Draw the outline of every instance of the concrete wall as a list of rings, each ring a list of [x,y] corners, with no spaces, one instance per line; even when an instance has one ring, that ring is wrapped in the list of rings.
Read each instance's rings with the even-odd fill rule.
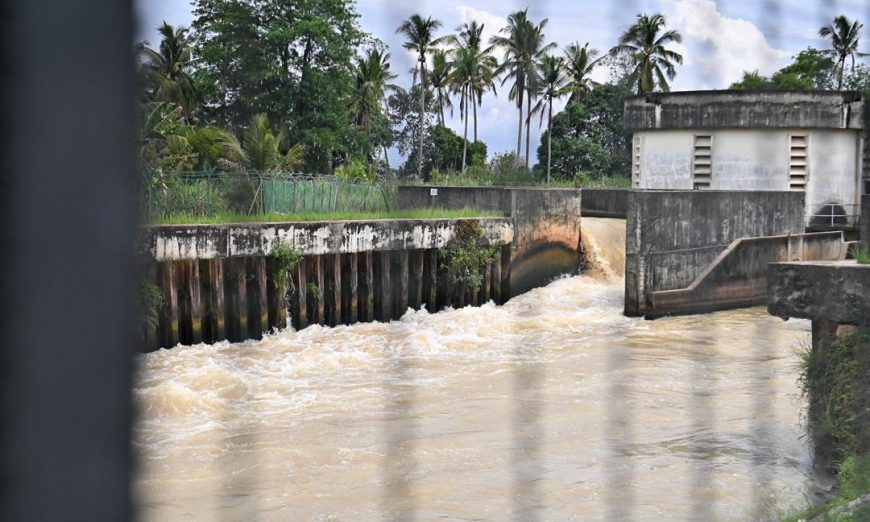
[[[513,219],[515,230],[511,251],[510,296],[518,295],[543,284],[560,275],[574,272],[579,268],[581,193],[580,189],[562,189],[503,187],[440,187],[414,186],[399,188],[398,196],[400,209],[433,208],[459,209],[468,207],[502,212]]]
[[[719,91],[653,93],[628,98],[625,103],[624,117],[626,130],[670,129],[779,128],[824,129],[864,129],[863,115],[864,103],[860,92],[763,91]]]
[[[646,318],[689,313],[698,313],[759,305],[767,303],[767,287],[768,263],[791,260],[838,260],[844,258],[846,251],[842,231],[788,236],[771,236],[741,239],[737,239],[724,251],[686,288],[651,292],[649,298],[649,309],[646,314]]]
[[[635,136],[640,148],[640,159],[637,188],[691,190],[693,186],[692,167],[694,134],[712,135],[712,171],[711,190],[750,190],[789,191],[789,139],[792,134],[809,135],[809,174],[806,189],[806,215],[817,214],[825,204],[849,205],[845,208],[849,215],[859,201],[860,153],[860,134],[857,130],[793,129],[733,129],[645,130],[636,132]]]
[[[784,318],[794,317],[841,324],[856,324],[870,316],[870,265],[860,265],[851,260],[835,262],[787,262],[770,264],[768,270],[768,311],[773,315]]]
[[[622,189],[587,189],[585,188],[580,190],[582,195],[581,208],[582,217],[621,218],[625,218],[627,213],[628,190]]]
[[[278,239],[306,255],[338,254],[374,251],[441,248],[453,237],[455,220],[434,219],[430,220],[386,220],[292,223],[268,223],[213,225],[160,225],[144,227],[141,233],[140,243],[144,256],[155,261],[170,261],[271,255],[273,242]],[[513,240],[514,230],[512,220],[504,218],[477,218],[488,241],[510,244]]]
[[[686,288],[735,240],[740,238],[803,233],[803,194],[794,192],[656,191],[634,191],[629,192],[626,241],[625,314],[634,316],[647,314],[649,294],[656,291]]]
[[[457,220],[403,220],[146,227],[141,233],[141,249],[144,257],[151,260],[146,275],[161,290],[164,300],[158,323],[149,333],[147,348],[171,347],[175,345],[259,338],[273,328],[284,328],[289,321],[298,329],[313,324],[335,325],[377,320],[387,321],[401,317],[408,308],[436,311],[444,307],[487,302],[503,303],[509,296],[511,244],[515,234],[511,219],[477,219],[484,232],[484,244],[502,243],[500,254],[482,271],[483,283],[478,290],[456,287],[451,269],[443,267],[437,250],[453,239]],[[303,256],[293,271],[291,288],[279,289],[279,267],[271,252],[276,238],[297,249]]]

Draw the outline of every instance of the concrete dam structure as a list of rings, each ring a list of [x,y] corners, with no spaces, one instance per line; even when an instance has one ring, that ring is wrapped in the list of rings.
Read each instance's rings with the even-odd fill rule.
[[[313,324],[332,325],[397,319],[409,308],[436,311],[444,307],[485,302],[491,299],[500,304],[510,295],[511,246],[515,232],[511,219],[487,218],[468,220],[389,220],[303,223],[267,223],[222,225],[146,226],[140,238],[144,256],[151,260],[146,277],[161,289],[165,301],[159,312],[159,324],[149,335],[145,349],[191,344],[258,339],[274,328],[285,328],[289,320],[297,330]],[[458,292],[452,285],[451,273],[439,262],[438,249],[449,244],[460,221],[473,221],[480,226],[485,244],[502,245],[501,252],[484,270],[484,280],[478,292]],[[293,270],[294,289],[286,297],[276,290],[276,261],[272,255],[276,241],[295,249],[303,257]]]
[[[690,92],[655,93],[629,98],[625,103],[625,125],[633,134],[632,178],[634,189],[761,191],[791,191],[805,194],[804,214],[807,225],[817,230],[857,226],[862,173],[867,167],[862,161],[862,141],[864,125],[864,100],[860,92],[799,92],[697,91]]]
[[[559,275],[576,272],[580,267],[581,189],[524,188],[520,187],[459,187],[409,186],[399,188],[399,208],[404,209],[435,208],[454,209],[473,208],[488,211],[497,211],[512,219],[515,227],[515,238],[511,246],[510,296],[516,296],[548,282]]]
[[[652,318],[668,315],[689,314],[760,305],[766,303],[767,265],[772,262],[794,260],[841,260],[847,252],[842,232],[804,233],[804,194],[797,192],[700,191],[696,190],[670,191],[633,190],[629,192],[626,242],[625,315]]]

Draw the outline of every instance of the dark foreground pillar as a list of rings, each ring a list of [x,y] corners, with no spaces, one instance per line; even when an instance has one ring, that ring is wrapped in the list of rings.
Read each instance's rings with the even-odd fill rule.
[[[0,371],[0,520],[24,521],[47,520],[119,521],[128,519],[131,363],[136,346],[133,330],[134,245],[137,203],[135,199],[134,76],[130,3],[122,0],[0,0],[0,131],[0,197],[2,260],[0,291],[2,297]]]

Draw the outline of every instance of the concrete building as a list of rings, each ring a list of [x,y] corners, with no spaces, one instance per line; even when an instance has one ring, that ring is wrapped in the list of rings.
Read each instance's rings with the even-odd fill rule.
[[[807,226],[822,228],[826,225],[855,226],[860,210],[864,113],[862,95],[856,92],[794,92],[698,91],[691,92],[657,93],[632,97],[625,102],[625,123],[627,130],[633,133],[633,187],[643,189],[758,191],[793,191],[805,193]]]

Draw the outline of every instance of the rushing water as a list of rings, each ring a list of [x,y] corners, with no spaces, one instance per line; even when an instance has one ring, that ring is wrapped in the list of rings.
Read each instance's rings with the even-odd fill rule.
[[[776,320],[761,308],[652,321],[622,317],[622,282],[607,274],[608,264],[621,262],[619,228],[611,222],[586,220],[599,237],[583,237],[599,252],[602,275],[564,278],[498,306],[449,310],[437,314],[409,311],[400,321],[280,332],[261,341],[174,348],[144,355],[139,359],[135,398],[140,412],[133,439],[140,465],[133,492],[143,520],[296,520],[353,521],[405,519],[502,520],[741,520],[770,518],[804,504],[818,489],[801,423],[803,404],[796,384],[798,347],[808,342],[809,322]]]

